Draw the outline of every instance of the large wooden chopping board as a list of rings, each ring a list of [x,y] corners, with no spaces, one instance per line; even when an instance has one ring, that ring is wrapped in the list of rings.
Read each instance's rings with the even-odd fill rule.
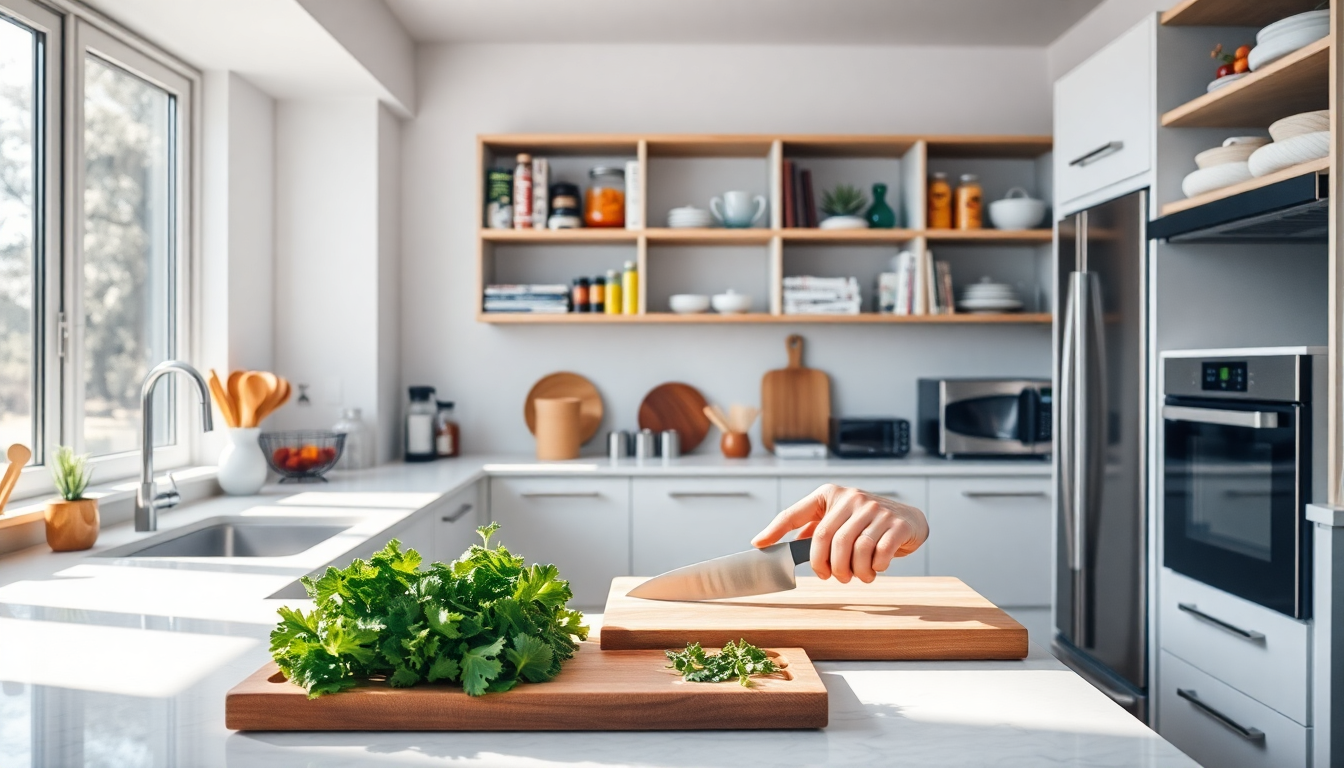
[[[797,335],[790,335],[786,341],[789,360],[788,367],[767,372],[761,382],[761,440],[767,449],[774,450],[775,439],[809,439],[828,444],[831,406],[829,377],[824,372],[802,367],[803,339]]]
[[[715,684],[684,682],[668,665],[663,650],[602,651],[592,640],[583,644],[554,681],[538,684],[521,684],[509,692],[469,697],[457,686],[433,684],[397,689],[382,683],[367,683],[347,691],[310,700],[302,688],[287,681],[272,662],[229,691],[226,698],[226,728],[248,731],[508,731],[766,729],[826,727],[828,720],[828,693],[805,652],[797,648],[772,649],[786,662],[789,679],[759,676],[748,689],[734,681]]]
[[[605,609],[600,643],[603,649],[674,648],[694,641],[709,646],[742,639],[763,647],[803,647],[812,660],[977,660],[1025,658],[1028,650],[1027,629],[955,577],[879,577],[870,585],[855,580],[848,584],[801,575],[794,590],[764,595],[697,602],[656,601],[629,597],[627,593],[646,579],[639,577],[614,578]]]

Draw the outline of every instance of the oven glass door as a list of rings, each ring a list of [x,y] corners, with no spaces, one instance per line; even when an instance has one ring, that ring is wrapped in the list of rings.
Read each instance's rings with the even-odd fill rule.
[[[1305,618],[1306,597],[1303,593],[1305,562],[1302,489],[1310,488],[1309,463],[1302,460],[1310,443],[1304,405],[1235,402],[1169,397],[1164,412],[1165,436],[1164,483],[1164,565],[1210,585],[1294,617]]]

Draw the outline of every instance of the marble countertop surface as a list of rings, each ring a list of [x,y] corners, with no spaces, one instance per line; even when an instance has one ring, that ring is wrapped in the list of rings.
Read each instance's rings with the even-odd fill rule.
[[[161,531],[193,525],[215,516],[337,516],[358,519],[352,531],[300,555],[229,563],[167,558],[150,561],[103,557],[99,554],[145,538],[125,525],[108,528],[90,552],[56,554],[37,547],[0,559],[0,755],[8,766],[300,766],[385,765],[726,767],[846,765],[995,766],[1111,766],[1194,767],[1194,763],[1035,645],[1026,660],[1014,662],[826,662],[817,664],[830,694],[830,726],[816,731],[489,733],[235,733],[224,729],[224,693],[268,660],[267,639],[278,605],[302,603],[267,598],[297,577],[404,525],[419,511],[481,477],[485,461],[380,468],[348,475],[322,488],[268,487],[260,497],[210,499],[161,515]]]
[[[562,475],[645,476],[662,477],[715,475],[734,476],[758,476],[853,477],[878,476],[1050,477],[1051,461],[1038,459],[948,459],[916,454],[903,459],[855,459],[787,460],[769,456],[756,456],[743,459],[727,459],[716,453],[686,455],[670,461],[625,459],[614,461],[604,457],[589,457],[563,462],[539,462],[524,456],[475,458],[490,475]]]

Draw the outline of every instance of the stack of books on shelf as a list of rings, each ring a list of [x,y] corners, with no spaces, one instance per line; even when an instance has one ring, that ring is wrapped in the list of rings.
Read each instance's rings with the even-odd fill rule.
[[[953,314],[956,310],[949,262],[935,261],[930,251],[924,251],[919,257],[908,251],[901,251],[893,260],[893,271],[880,274],[878,283],[879,311],[888,314],[909,315]]]
[[[795,161],[785,159],[783,163],[783,225],[787,228],[814,228],[818,226],[817,206],[814,197],[812,178],[810,170],[800,168]]]
[[[853,277],[843,278],[832,278],[805,276],[792,276],[783,278],[783,309],[785,314],[794,315],[856,315],[860,313],[862,298],[857,279]]]
[[[488,285],[484,292],[484,312],[547,314],[559,314],[569,312],[569,288],[562,284],[529,284],[513,285]]]

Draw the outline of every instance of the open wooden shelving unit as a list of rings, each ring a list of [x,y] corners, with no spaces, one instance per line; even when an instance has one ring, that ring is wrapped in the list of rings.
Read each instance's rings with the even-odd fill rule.
[[[1292,15],[1317,9],[1321,0],[1183,0],[1162,14],[1161,23],[1167,26],[1208,26],[1261,27]]]
[[[478,286],[504,281],[495,279],[496,250],[552,246],[598,246],[628,249],[626,258],[636,262],[641,273],[638,315],[484,313],[482,295],[478,295],[477,321],[494,324],[757,324],[768,323],[877,324],[1049,324],[1049,312],[896,316],[869,312],[858,315],[784,315],[781,284],[785,273],[785,248],[818,246],[855,247],[891,246],[921,253],[929,247],[1044,249],[1052,243],[1052,229],[1022,231],[925,229],[925,190],[930,158],[938,162],[1001,160],[1036,161],[1053,150],[1050,136],[763,135],[658,135],[512,134],[478,136],[478,178],[483,180],[486,168],[512,165],[512,155],[522,152],[551,159],[554,184],[556,163],[571,160],[571,182],[575,159],[598,162],[635,161],[640,165],[642,187],[626,191],[644,200],[644,229],[515,230],[479,228],[477,238]],[[703,314],[679,315],[649,305],[650,248],[726,247],[759,248],[768,262],[769,284],[768,310],[738,315]],[[785,157],[814,162],[871,161],[899,165],[899,178],[890,178],[891,202],[908,228],[852,230],[783,227],[783,170]],[[763,164],[768,212],[760,227],[741,229],[674,229],[658,226],[666,210],[650,210],[651,165],[682,160],[711,162],[717,159],[742,160]],[[483,190],[478,201],[478,222],[485,222]]]

